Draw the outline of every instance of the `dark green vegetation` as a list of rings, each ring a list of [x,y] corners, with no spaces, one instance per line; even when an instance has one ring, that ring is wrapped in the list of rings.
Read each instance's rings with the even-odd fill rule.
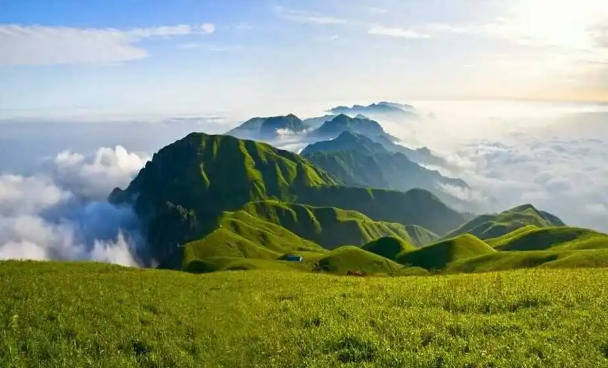
[[[608,269],[552,270],[528,270],[499,273],[430,277],[362,278],[275,271],[227,272],[199,275],[169,271],[132,269],[99,264],[14,262],[2,262],[0,268],[0,366],[5,367],[288,367],[555,367],[604,368],[608,363],[608,296],[603,282],[608,276]]]
[[[346,244],[361,245],[375,238],[388,235],[429,239],[434,235],[413,226],[420,226],[440,235],[464,222],[463,215],[451,209],[429,192],[418,189],[403,192],[340,186],[340,181],[297,154],[276,149],[269,145],[227,136],[194,133],[160,150],[125,190],[115,189],[109,198],[113,203],[133,205],[146,230],[152,258],[166,266],[179,267],[195,259],[188,256],[193,254],[197,257],[226,257],[271,258],[283,252],[302,249],[310,249],[316,245],[298,238],[303,238],[330,248]],[[249,202],[264,202],[270,200],[325,208],[314,211],[301,205],[292,211],[286,211],[278,204],[251,206]],[[192,242],[198,245],[183,247],[179,245]],[[270,210],[286,216],[268,215]],[[343,222],[345,213],[352,219]],[[421,243],[420,239],[413,239],[413,243]],[[375,224],[379,222],[398,224]],[[329,233],[335,227],[334,235]],[[286,232],[296,233],[295,237]]]

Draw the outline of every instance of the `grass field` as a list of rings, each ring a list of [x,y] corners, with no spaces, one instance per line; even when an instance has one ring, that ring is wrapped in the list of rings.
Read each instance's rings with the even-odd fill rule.
[[[199,275],[170,271],[132,269],[100,264],[14,262],[0,262],[0,367],[7,367],[418,367],[608,367],[608,269],[548,270],[540,269],[478,274],[420,277],[370,278],[344,277],[297,272],[253,271],[222,272]]]

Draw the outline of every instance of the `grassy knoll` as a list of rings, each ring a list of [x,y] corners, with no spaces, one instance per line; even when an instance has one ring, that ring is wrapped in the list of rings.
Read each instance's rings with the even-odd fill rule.
[[[608,269],[550,270],[528,270],[499,273],[426,277],[360,278],[276,271],[226,272],[198,275],[169,271],[130,269],[107,265],[3,262],[0,268],[0,367],[408,367],[606,367],[608,362],[608,289],[602,281],[608,277]]]
[[[483,255],[496,253],[496,251],[487,244],[473,235],[466,234],[454,238],[438,242],[418,249],[413,251],[407,251],[398,255],[396,258],[399,263],[431,270],[436,270],[443,269],[448,263]]]

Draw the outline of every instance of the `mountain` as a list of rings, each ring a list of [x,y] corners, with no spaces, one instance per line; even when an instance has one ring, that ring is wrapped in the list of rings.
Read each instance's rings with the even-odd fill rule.
[[[352,116],[359,115],[359,114],[372,117],[378,116],[377,117],[409,119],[418,117],[413,106],[404,104],[385,102],[380,102],[378,103],[374,103],[367,106],[357,105],[353,105],[352,107],[344,106],[337,106],[327,111],[332,114],[344,114]]]
[[[233,129],[226,133],[226,134],[241,138],[272,138],[277,136],[282,131],[290,131],[296,133],[301,132],[310,127],[303,122],[303,121],[293,114],[290,114],[285,116],[263,117],[259,117],[253,118],[245,122],[238,127]]]
[[[449,238],[468,233],[476,236],[482,239],[490,239],[500,237],[520,228],[530,225],[539,227],[564,226],[566,225],[557,217],[549,213],[538,210],[531,204],[525,204],[497,214],[490,214],[479,216],[446,234],[444,238]]]
[[[410,160],[402,153],[390,153],[382,144],[375,142],[365,136],[345,131],[335,140],[318,142],[307,147],[300,153],[316,166],[320,167],[338,179],[346,185],[378,188],[405,191],[415,188],[422,188],[435,194],[443,201],[456,209],[479,212],[483,211],[486,203],[475,203],[457,198],[444,189],[450,187],[465,191],[470,190],[466,182],[460,179],[445,177],[437,171],[428,169]]]
[[[249,202],[272,200],[309,205],[315,207],[331,207],[359,212],[376,221],[398,223],[404,225],[418,225],[440,235],[465,222],[463,215],[451,209],[429,192],[417,189],[405,192],[339,186],[339,181],[301,156],[291,152],[280,150],[266,144],[228,136],[193,133],[157,152],[125,190],[115,189],[109,199],[112,203],[132,205],[144,228],[152,258],[161,263],[168,258],[180,244],[192,242],[221,229],[220,224],[226,211],[236,211]],[[233,236],[220,231],[218,237]],[[244,243],[239,239],[236,246]]]
[[[118,204],[125,203],[133,206],[147,232],[147,237],[152,249],[152,256],[159,261],[167,256],[172,248],[185,241],[197,239],[213,230],[219,216],[225,211],[236,210],[247,202],[272,198],[291,200],[296,198],[296,193],[303,188],[338,184],[336,180],[324,171],[314,166],[297,154],[277,149],[267,144],[227,136],[193,133],[157,152],[124,191],[116,188],[109,197],[110,201]]]
[[[389,136],[378,122],[367,118],[355,117],[357,118],[350,117],[344,114],[340,114],[331,120],[324,123],[316,130],[312,133],[315,135],[320,137],[333,138],[338,136],[343,132],[347,131],[364,135],[371,137],[381,136],[389,140],[393,139],[396,140],[396,138]]]
[[[488,254],[496,253],[497,251],[478,238],[470,234],[466,234],[454,238],[438,242],[418,249],[410,252],[405,252],[397,256],[397,261],[402,264],[415,267],[419,267],[430,270],[437,270],[442,269],[447,265],[452,262]]]

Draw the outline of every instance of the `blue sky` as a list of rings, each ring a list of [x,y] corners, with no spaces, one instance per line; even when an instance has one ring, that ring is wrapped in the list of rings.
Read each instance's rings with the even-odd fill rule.
[[[156,0],[0,0],[0,112],[7,114],[19,111],[44,114],[54,111],[84,110],[123,113],[172,113],[239,110],[255,112],[308,104],[350,103],[389,100],[510,98],[584,100],[608,100],[608,7],[595,0],[348,0],[176,0],[172,1]]]

